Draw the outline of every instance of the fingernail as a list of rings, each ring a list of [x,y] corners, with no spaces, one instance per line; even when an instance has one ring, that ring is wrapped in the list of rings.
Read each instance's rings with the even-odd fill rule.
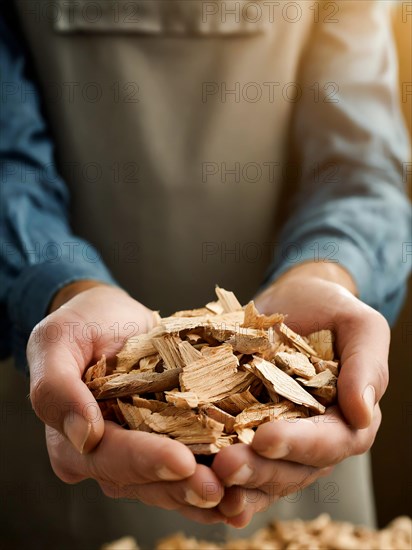
[[[163,480],[172,481],[178,480],[182,479],[182,475],[178,474],[179,473],[174,472],[167,467],[165,466],[160,466],[156,471],[158,477]]]
[[[225,480],[225,484],[228,488],[234,485],[243,485],[247,483],[251,478],[253,474],[253,469],[248,466],[247,464],[243,464],[243,465]]]
[[[202,508],[213,508],[219,504],[219,501],[215,502],[205,500],[195,492],[193,490],[189,489],[185,491],[185,496],[184,500],[190,505]]]
[[[282,442],[277,445],[272,447],[269,447],[261,451],[256,448],[256,452],[268,458],[273,459],[279,459],[283,458],[289,454],[291,449],[285,442]]]
[[[373,417],[374,410],[375,404],[375,390],[373,386],[369,385],[365,390],[363,394],[363,399],[367,408],[368,408],[369,416],[370,417],[369,422],[371,422]]]
[[[82,416],[76,413],[70,413],[65,419],[63,425],[64,432],[66,436],[74,447],[82,454],[86,443],[90,433],[92,425]]]

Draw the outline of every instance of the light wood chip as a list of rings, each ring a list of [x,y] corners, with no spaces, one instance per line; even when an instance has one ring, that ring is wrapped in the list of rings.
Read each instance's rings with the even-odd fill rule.
[[[302,380],[301,382],[305,387],[320,388],[329,385],[336,385],[336,378],[329,369],[321,372],[317,374],[311,378],[307,380]]]
[[[316,371],[314,367],[309,360],[307,356],[299,352],[292,353],[282,352],[278,352],[275,356],[275,361],[276,365],[286,372],[289,375],[294,375],[302,377],[306,379],[312,378],[316,375]]]
[[[311,359],[317,373],[322,372],[328,369],[329,370],[336,376],[338,376],[339,372],[339,362],[335,361],[329,361],[321,360],[317,358],[311,357]]]
[[[239,353],[251,355],[257,353],[263,353],[271,347],[267,332],[263,331],[255,331],[255,329],[241,329],[232,336],[226,342],[231,345],[234,351]]]
[[[249,406],[259,404],[259,402],[248,389],[240,393],[230,395],[214,403],[216,406],[226,412],[232,415],[236,415]]]
[[[238,438],[241,443],[247,444],[251,444],[253,440],[255,433],[253,429],[249,428],[238,428],[236,431]]]
[[[155,338],[154,337],[152,341],[154,346],[163,360],[165,365],[165,368],[170,370],[171,369],[181,368],[185,365],[179,349],[179,345],[182,341],[178,336],[169,334],[163,335],[165,336]]]
[[[117,355],[117,368],[127,372],[129,372],[135,364],[137,364],[139,360],[147,356],[158,353],[153,344],[152,337],[152,333],[147,333],[135,336],[126,341],[122,349]]]
[[[162,401],[157,400],[153,399],[145,399],[138,395],[132,395],[132,402],[136,407],[145,408],[153,412],[158,412],[164,409],[170,405]]]
[[[218,439],[223,433],[224,425],[212,419],[201,413],[197,414],[192,411],[184,409],[180,409],[173,406],[170,407],[158,413],[153,413],[145,422],[151,429],[158,433],[166,434],[185,444],[191,445],[203,443],[216,443]]]
[[[266,387],[270,387],[278,394],[297,404],[306,406],[322,415],[325,411],[325,407],[318,402],[314,397],[305,390],[293,379],[273,364],[253,355],[253,361],[250,363],[256,375],[261,378]]]
[[[234,293],[226,290],[216,285],[215,290],[219,302],[223,308],[223,312],[227,313],[240,310],[243,308],[237,299]]]
[[[332,404],[336,401],[337,391],[336,385],[326,385],[319,388],[315,388],[310,392],[314,395],[319,398],[319,399],[326,407]]]
[[[270,403],[254,405],[245,409],[236,416],[234,428],[237,432],[239,429],[252,428],[264,423],[272,421],[276,419],[286,417],[286,413],[292,411],[301,415],[300,411],[296,411],[294,404],[286,400],[280,402],[275,404]]]
[[[172,317],[202,317],[206,315],[210,315],[210,310],[206,307],[201,307],[203,308],[199,308],[190,310],[183,310],[173,313]]]
[[[168,390],[172,389],[178,385],[181,369],[177,369],[167,370],[162,373],[142,372],[137,371],[121,375],[109,380],[96,391],[95,397],[100,399],[112,397],[121,397],[136,394],[142,394]]]
[[[177,390],[165,391],[166,401],[174,405],[179,408],[189,409],[196,408],[199,404],[199,398],[196,393],[192,392],[181,392]]]
[[[207,303],[205,307],[211,312],[217,315],[220,315],[225,312],[224,311],[222,306],[220,302],[216,301],[212,301],[212,302]]]
[[[244,312],[244,321],[242,325],[244,327],[259,329],[268,329],[284,321],[284,314],[275,313],[269,316],[259,313],[255,306],[254,302],[250,301],[245,307]]]
[[[102,378],[106,376],[106,356],[103,354],[100,360],[95,364],[87,369],[83,380],[87,383],[97,378]]]
[[[181,366],[186,366],[193,362],[202,358],[202,354],[187,341],[182,341],[184,342],[179,343],[178,347],[180,355],[182,359],[183,365]]]
[[[154,372],[158,364],[160,363],[161,359],[160,355],[157,353],[152,355],[144,357],[143,358],[139,360],[138,366],[138,370],[141,372]]]
[[[333,344],[334,340],[333,333],[329,330],[322,330],[315,332],[308,335],[309,345],[316,351],[316,355],[324,360],[329,361],[334,359],[334,353]]]
[[[317,356],[316,351],[299,335],[283,323],[280,323],[279,328],[280,332],[285,335],[297,350],[309,356]]]
[[[135,430],[139,430],[144,423],[147,418],[152,414],[150,410],[146,408],[140,408],[135,406],[128,403],[123,402],[118,398],[117,403],[119,408],[122,414],[130,429]]]
[[[233,433],[235,420],[235,417],[214,405],[209,403],[208,405],[204,405],[199,409],[203,412],[209,417],[218,422],[224,424],[224,431],[228,434]]]

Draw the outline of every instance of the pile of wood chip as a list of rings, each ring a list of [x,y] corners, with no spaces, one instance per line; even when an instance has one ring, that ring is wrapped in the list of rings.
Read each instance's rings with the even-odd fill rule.
[[[194,454],[213,455],[223,447],[238,442],[250,443],[259,424],[277,419],[292,419],[325,413],[325,407],[336,402],[336,387],[339,365],[334,355],[333,336],[329,330],[322,330],[304,337],[300,336],[285,324],[284,315],[278,313],[268,316],[258,313],[253,301],[243,308],[233,293],[216,286],[217,301],[209,303],[203,308],[178,312],[167,318],[159,319],[159,324],[149,332],[128,340],[114,362],[106,361],[105,355],[85,372],[84,380],[99,403],[104,418],[115,421],[129,428],[171,437],[188,446]]]
[[[346,522],[332,521],[326,513],[311,521],[294,520],[290,521],[275,521],[269,527],[259,530],[250,538],[233,540],[220,544],[189,538],[180,533],[173,535],[162,540],[156,545],[156,550],[409,550],[412,546],[412,520],[407,517],[400,517],[391,522],[385,529],[378,531]],[[104,546],[102,550],[139,550],[137,543],[131,536]]]

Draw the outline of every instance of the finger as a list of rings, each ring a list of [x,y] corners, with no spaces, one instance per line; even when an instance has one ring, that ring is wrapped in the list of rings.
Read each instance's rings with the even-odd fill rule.
[[[258,454],[269,459],[281,459],[320,468],[324,468],[338,463],[350,456],[363,453],[371,447],[380,423],[381,418],[380,407],[376,405],[373,423],[369,428],[361,430],[355,430],[344,421],[337,407],[329,408],[325,415],[301,419],[291,422],[287,420],[278,420],[261,425],[256,432],[250,447]]]
[[[361,314],[354,316],[349,314],[342,319],[338,319],[337,342],[336,342],[342,365],[337,385],[338,391],[338,402],[346,419],[355,428],[361,429],[369,426],[373,421],[374,408],[384,394],[388,384],[388,360],[390,333],[386,320],[378,313],[367,306],[362,306]]]
[[[237,444],[220,450],[212,465],[212,469],[228,488],[237,485],[247,488],[253,489],[257,488],[272,496],[283,496],[300,488],[318,473],[318,469],[311,466],[302,465],[282,460],[269,460],[255,453],[249,445]]]
[[[225,494],[217,509],[227,518],[227,522],[234,527],[239,528],[245,527],[256,513],[266,510],[271,503],[278,499],[276,498],[271,499],[269,495],[257,489],[247,489],[235,486],[225,490]]]
[[[106,421],[104,435],[98,447],[87,455],[81,455],[62,437],[58,438],[52,434],[48,434],[48,443],[49,453],[54,470],[61,479],[70,481],[73,475],[80,475],[84,478],[92,478],[104,482],[114,484],[116,487],[162,481],[184,479],[193,475],[196,470],[196,462],[194,456],[186,446],[174,440],[149,433],[125,429],[111,422]],[[204,491],[213,491],[205,486]]]
[[[38,417],[46,424],[54,428],[66,436],[79,453],[87,453],[97,445],[101,439],[104,431],[104,422],[98,406],[93,396],[81,379],[81,375],[85,365],[90,362],[92,355],[91,344],[82,348],[70,336],[68,323],[61,320],[58,315],[54,314],[54,322],[47,318],[35,328],[28,343],[27,353],[30,370],[30,396],[32,405]]]
[[[102,481],[100,484],[106,496],[113,498],[121,498],[126,499],[139,500],[150,506],[160,506],[165,509],[170,510],[178,510],[184,507],[192,506],[193,508],[206,509],[211,509],[216,507],[223,496],[223,487],[213,472],[208,467],[201,465],[197,465],[194,474],[187,479],[180,481],[170,481],[166,482],[162,481],[145,484],[129,484],[125,485],[113,482]]]

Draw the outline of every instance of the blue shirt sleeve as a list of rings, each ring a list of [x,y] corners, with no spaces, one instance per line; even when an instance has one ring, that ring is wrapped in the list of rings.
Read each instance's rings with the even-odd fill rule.
[[[66,186],[56,171],[53,148],[41,110],[38,92],[32,79],[27,75],[26,58],[22,45],[6,20],[0,16],[0,66],[2,82],[0,104],[0,316],[0,357],[4,358],[11,353],[15,354],[17,365],[22,368],[26,368],[25,349],[27,340],[33,327],[45,316],[52,297],[62,287],[77,280],[89,279],[116,284],[93,246],[73,234],[68,223],[69,195]]]
[[[405,193],[405,178],[410,165],[410,148],[400,109],[396,55],[391,30],[391,19],[385,2],[372,1],[366,2],[337,2],[339,9],[333,21],[327,20],[317,25],[301,64],[300,81],[302,96],[297,103],[293,123],[293,143],[299,157],[300,175],[297,193],[279,239],[281,244],[265,281],[265,286],[298,263],[310,261],[324,261],[337,262],[347,269],[356,282],[361,299],[379,311],[393,324],[402,303],[412,255],[411,208]]]

